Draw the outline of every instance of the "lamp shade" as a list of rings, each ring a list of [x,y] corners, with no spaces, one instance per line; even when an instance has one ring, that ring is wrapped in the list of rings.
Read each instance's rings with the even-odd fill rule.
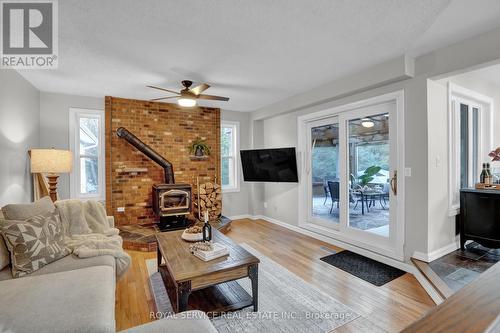
[[[72,155],[71,151],[66,150],[46,149],[31,149],[31,173],[67,173],[71,172],[72,166]]]

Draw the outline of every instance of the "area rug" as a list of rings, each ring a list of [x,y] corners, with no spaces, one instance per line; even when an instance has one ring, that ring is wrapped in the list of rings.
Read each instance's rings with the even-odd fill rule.
[[[381,286],[405,274],[406,272],[385,264],[346,250],[335,254],[320,258],[320,260],[343,270],[353,275],[377,286]]]
[[[246,244],[241,244],[245,249],[260,259],[259,270],[259,312],[253,313],[251,307],[211,319],[212,323],[220,333],[245,332],[292,332],[296,333],[329,332],[359,317],[359,315],[345,305],[303,280],[280,265]],[[147,265],[150,276],[150,281],[158,312],[165,314],[171,313],[172,308],[161,277],[157,270],[157,264],[156,259],[147,260]],[[251,296],[251,286],[249,278],[238,280],[238,282]]]

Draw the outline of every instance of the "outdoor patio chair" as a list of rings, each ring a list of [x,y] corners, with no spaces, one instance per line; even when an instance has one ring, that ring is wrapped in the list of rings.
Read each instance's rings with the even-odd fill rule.
[[[337,208],[339,208],[340,192],[340,185],[339,181],[329,181],[327,182],[332,202],[330,212],[331,215],[333,209],[334,203],[337,203]]]
[[[323,205],[325,205],[327,201],[328,197],[330,194],[330,193],[326,180],[323,184],[323,186],[325,198]]]

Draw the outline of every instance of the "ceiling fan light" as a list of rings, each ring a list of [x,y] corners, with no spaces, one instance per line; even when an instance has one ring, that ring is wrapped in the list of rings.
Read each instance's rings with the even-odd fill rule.
[[[187,98],[179,98],[177,101],[178,105],[185,107],[194,107],[197,103],[195,99]]]

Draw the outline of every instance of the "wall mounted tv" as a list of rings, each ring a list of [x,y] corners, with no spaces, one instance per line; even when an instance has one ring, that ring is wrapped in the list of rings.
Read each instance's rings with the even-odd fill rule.
[[[254,182],[298,182],[296,155],[295,148],[278,148],[276,149],[242,150],[240,152],[243,171],[244,180]]]

